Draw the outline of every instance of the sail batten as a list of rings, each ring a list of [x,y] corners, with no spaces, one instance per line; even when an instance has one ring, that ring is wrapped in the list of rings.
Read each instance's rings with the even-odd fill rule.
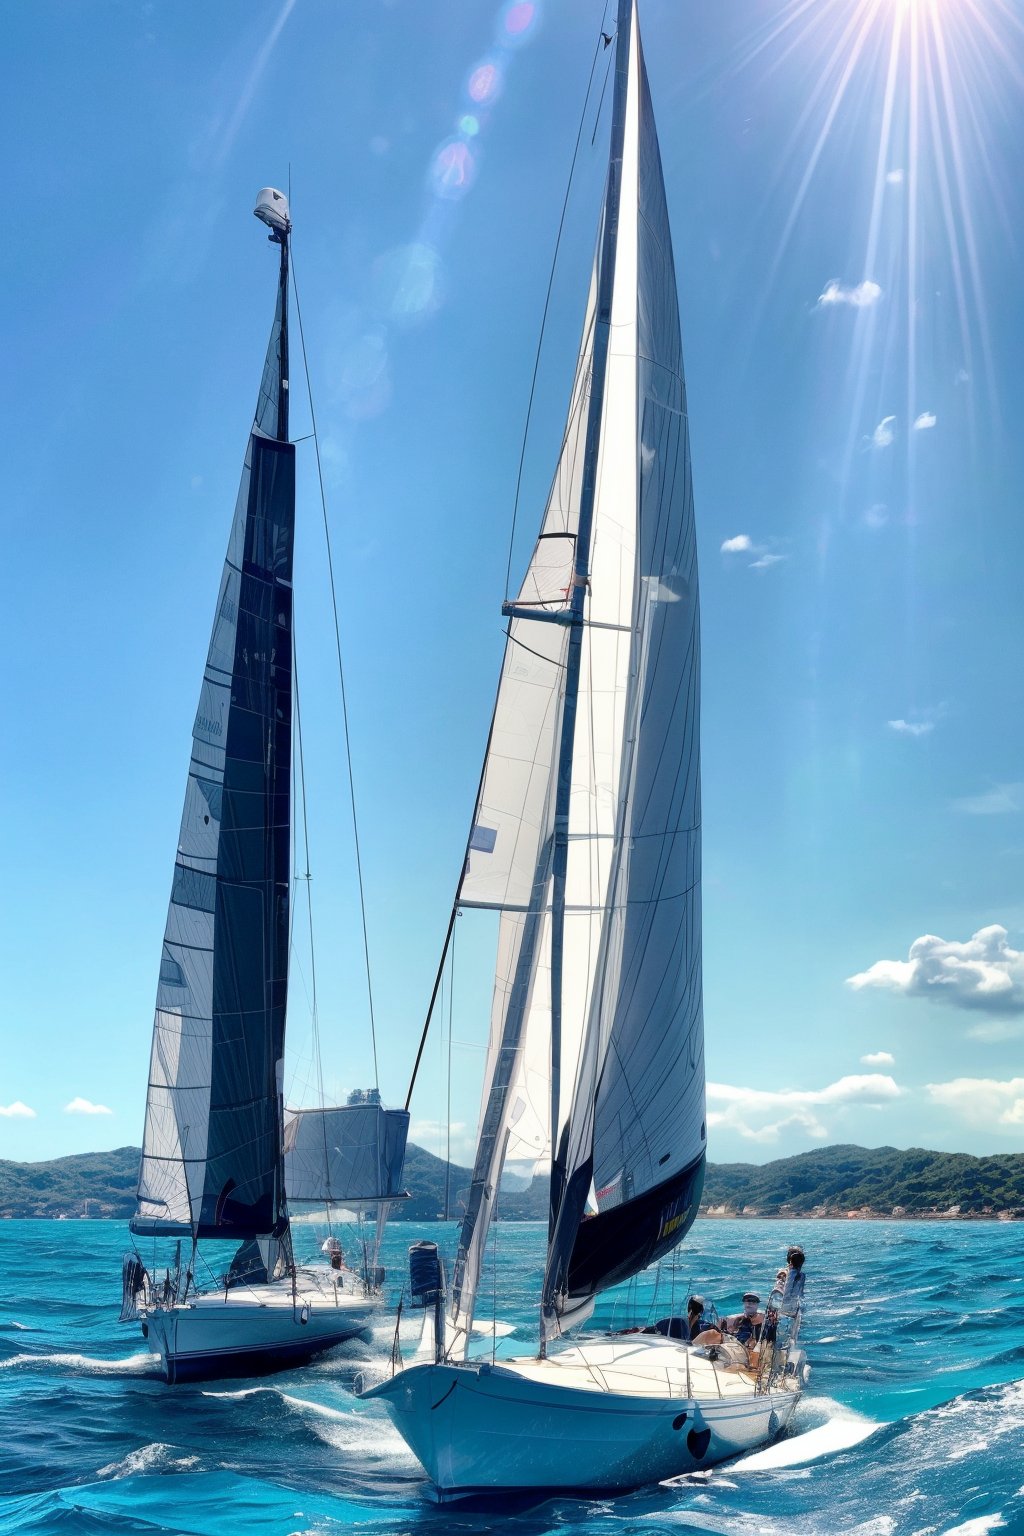
[[[136,1216],[131,1224],[137,1232],[189,1232],[194,1238],[280,1236],[287,1226],[281,1145],[283,1111],[281,1086],[287,992],[290,877],[292,669],[292,558],[295,504],[294,447],[287,439],[287,237],[282,242],[278,298],[254,422],[246,451],[199,700],[160,968]]]

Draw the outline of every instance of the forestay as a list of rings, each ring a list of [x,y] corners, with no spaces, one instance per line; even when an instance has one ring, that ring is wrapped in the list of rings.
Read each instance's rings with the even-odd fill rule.
[[[295,498],[294,446],[287,441],[287,251],[284,247],[277,307],[252,434],[249,440],[220,589],[197,716],[159,977],[135,1231],[225,1238],[280,1235],[286,1227],[281,1148],[283,1114],[281,1086],[288,970],[292,685],[292,562]]]

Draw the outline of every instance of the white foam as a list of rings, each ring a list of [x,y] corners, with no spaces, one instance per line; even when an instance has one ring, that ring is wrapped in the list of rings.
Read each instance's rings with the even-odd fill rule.
[[[112,1359],[101,1359],[76,1353],[20,1354],[0,1362],[0,1370],[18,1367],[50,1367],[65,1372],[84,1374],[141,1375],[159,1372],[159,1358],[147,1352],[127,1357]]]
[[[986,1536],[989,1532],[1006,1527],[1006,1522],[1001,1514],[997,1514],[975,1517],[952,1528],[948,1528],[943,1536]]]
[[[97,1477],[115,1480],[125,1477],[146,1474],[158,1468],[187,1468],[198,1464],[199,1456],[173,1456],[174,1447],[160,1442],[155,1442],[128,1453],[121,1461],[110,1464],[98,1470]]]
[[[206,1397],[217,1398],[227,1400],[241,1400],[261,1393],[276,1390],[272,1388],[256,1387],[247,1389],[218,1391],[203,1389],[201,1395]]]
[[[736,1472],[771,1471],[783,1468],[798,1467],[855,1446],[866,1439],[879,1428],[879,1423],[829,1398],[815,1398],[805,1401],[798,1413],[798,1431],[761,1450],[753,1452],[734,1464]],[[801,1430],[799,1420],[819,1419],[824,1415],[823,1421]]]
[[[855,1421],[838,1419],[803,1433],[788,1437],[769,1447],[745,1457],[736,1464],[736,1472],[775,1470],[779,1468],[800,1466],[855,1446],[870,1436],[879,1426],[870,1420]]]

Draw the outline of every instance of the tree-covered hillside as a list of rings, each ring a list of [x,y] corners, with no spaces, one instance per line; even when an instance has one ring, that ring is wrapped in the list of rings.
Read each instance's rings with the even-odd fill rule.
[[[760,1166],[749,1164],[708,1164],[702,1208],[720,1214],[846,1215],[850,1210],[885,1216],[943,1214],[957,1206],[962,1215],[998,1214],[1007,1210],[1024,1217],[1024,1153],[981,1158],[923,1150],[869,1149],[846,1145],[816,1149]],[[86,1215],[126,1218],[133,1213],[140,1149],[125,1147],[104,1153],[86,1154],[37,1163],[0,1162],[0,1216]],[[445,1162],[424,1149],[410,1144],[407,1155],[404,1182],[412,1197],[396,1206],[392,1219],[431,1220],[443,1215],[445,1207]],[[537,1178],[528,1188],[501,1190],[497,1213],[504,1219],[544,1219],[547,1213],[547,1179]],[[470,1179],[469,1169],[453,1165],[450,1172],[448,1207],[453,1218],[462,1214]]]
[[[981,1158],[914,1148],[903,1151],[892,1148],[865,1149],[851,1144],[816,1149],[760,1166],[745,1164],[708,1165],[703,1198],[705,1207],[725,1206],[738,1213],[749,1206],[768,1216],[786,1207],[787,1213],[845,1213],[866,1208],[872,1213],[891,1215],[896,1208],[909,1215],[947,1211],[955,1205],[964,1215],[1024,1209],[1024,1154],[1008,1154]]]

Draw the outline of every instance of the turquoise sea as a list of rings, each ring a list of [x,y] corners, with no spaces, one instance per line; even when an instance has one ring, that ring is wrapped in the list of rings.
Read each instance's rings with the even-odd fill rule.
[[[23,1533],[193,1533],[197,1536],[286,1536],[290,1533],[481,1533],[500,1529],[512,1536],[614,1536],[698,1532],[782,1536],[1024,1533],[1024,1224],[699,1221],[673,1264],[608,1298],[601,1320],[623,1327],[697,1289],[727,1310],[749,1286],[764,1291],[789,1241],[801,1241],[808,1253],[805,1339],[814,1372],[791,1435],[770,1449],[675,1486],[654,1488],[611,1500],[551,1500],[527,1509],[439,1510],[424,1497],[423,1474],[377,1404],[360,1404],[351,1393],[355,1376],[387,1371],[394,1319],[383,1316],[372,1344],[354,1343],[311,1367],[267,1378],[169,1388],[155,1375],[136,1325],[118,1326],[121,1257],[128,1236],[121,1222],[29,1221],[0,1224],[0,1531]],[[520,1350],[532,1344],[543,1231],[536,1224],[500,1225],[496,1269],[487,1281],[501,1317],[518,1323],[518,1336],[500,1346]],[[456,1227],[392,1224],[384,1255],[396,1293],[402,1285],[407,1244],[423,1235],[454,1245]],[[312,1253],[315,1235],[306,1228],[298,1239]]]

